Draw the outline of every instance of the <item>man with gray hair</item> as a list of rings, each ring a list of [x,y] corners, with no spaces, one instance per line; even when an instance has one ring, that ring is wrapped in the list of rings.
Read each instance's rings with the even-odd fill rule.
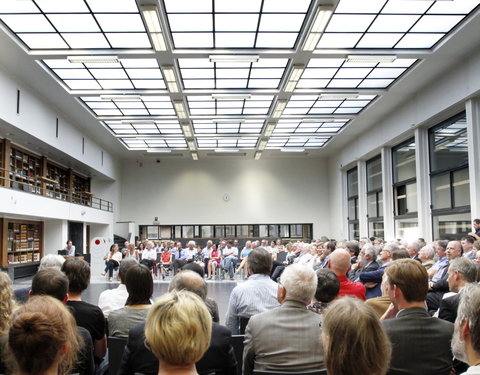
[[[450,265],[447,272],[448,274],[447,281],[450,291],[457,294],[441,299],[438,317],[451,322],[454,323],[457,316],[457,311],[460,298],[464,287],[468,284],[475,282],[477,271],[476,264],[467,258],[460,257],[451,261]]]
[[[476,283],[471,283],[463,289],[458,309],[458,314],[455,323],[454,332],[451,345],[454,356],[459,360],[468,363],[470,366],[465,374],[480,374],[480,285]]]
[[[282,306],[251,317],[246,328],[244,345],[243,362],[244,375],[252,375],[254,370],[268,370],[289,372],[313,370],[324,367],[320,324],[322,316],[309,310],[305,307],[310,303],[316,290],[317,276],[310,266],[294,264],[285,269],[280,278],[277,297]]]
[[[420,251],[421,247],[420,243],[416,241],[413,241],[407,244],[407,250],[411,258],[420,262],[422,262],[421,261],[418,256],[418,252]]]

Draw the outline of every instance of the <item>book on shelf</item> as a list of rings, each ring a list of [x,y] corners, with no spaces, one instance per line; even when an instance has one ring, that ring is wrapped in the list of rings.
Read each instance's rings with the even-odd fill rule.
[[[33,261],[40,261],[40,253],[37,252],[33,254]]]

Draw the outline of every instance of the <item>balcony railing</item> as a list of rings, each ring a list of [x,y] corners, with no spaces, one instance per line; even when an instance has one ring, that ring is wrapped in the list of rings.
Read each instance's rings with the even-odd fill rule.
[[[21,175],[17,174],[13,171],[0,168],[0,187],[8,188],[59,200],[90,207],[104,211],[113,212],[113,203],[109,201],[96,197],[91,192],[83,191],[78,191],[64,187],[61,187],[58,182],[41,176],[33,177]]]

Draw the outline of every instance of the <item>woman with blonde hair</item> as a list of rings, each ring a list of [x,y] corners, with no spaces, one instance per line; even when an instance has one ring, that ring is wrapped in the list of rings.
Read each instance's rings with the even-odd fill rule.
[[[81,344],[81,339],[77,332],[75,320],[72,315],[62,303],[53,297],[43,295],[31,297],[25,304],[20,306],[12,315],[6,348],[7,360],[12,373],[19,373],[23,375],[60,375],[69,374],[74,367]]]
[[[13,310],[15,306],[13,295],[12,283],[10,278],[7,273],[0,271],[0,374],[5,374],[2,351],[7,338],[8,329],[10,324],[11,315]]]
[[[373,309],[362,301],[351,297],[344,297],[335,301],[328,307],[324,316],[322,333],[325,363],[329,375],[384,375],[388,371],[391,354],[391,345],[383,327]]]
[[[159,375],[190,375],[197,374],[195,363],[202,358],[210,344],[212,321],[211,316],[205,304],[200,297],[191,292],[174,290],[158,299],[156,303],[152,306],[147,317],[145,328],[146,343],[159,361]]]

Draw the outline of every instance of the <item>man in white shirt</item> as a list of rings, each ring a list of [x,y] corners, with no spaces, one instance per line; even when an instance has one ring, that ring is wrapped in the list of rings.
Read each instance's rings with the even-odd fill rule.
[[[156,251],[154,247],[154,243],[152,241],[148,241],[146,245],[146,247],[143,251],[141,255],[141,259],[140,263],[145,265],[151,269],[153,268],[154,263],[156,260],[157,255]]]
[[[233,248],[233,244],[231,240],[228,240],[225,248],[223,251],[223,267],[229,274],[230,280],[234,280],[235,267],[238,260],[238,248],[234,247]]]
[[[133,258],[128,258],[123,260],[120,264],[118,272],[118,277],[120,281],[120,285],[114,289],[109,289],[102,292],[99,297],[98,304],[104,315],[107,319],[110,312],[121,308],[125,306],[125,303],[128,297],[128,293],[126,289],[125,283],[125,276],[128,270],[132,265],[137,264],[137,261]]]
[[[75,256],[75,247],[72,242],[71,240],[68,240],[66,244],[68,245],[63,249],[68,252],[67,253],[68,256]]]

